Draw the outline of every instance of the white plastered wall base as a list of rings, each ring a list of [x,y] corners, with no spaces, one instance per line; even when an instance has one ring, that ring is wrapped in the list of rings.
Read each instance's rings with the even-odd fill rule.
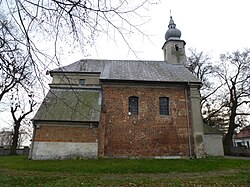
[[[204,135],[205,141],[205,151],[207,155],[212,156],[224,156],[224,152],[222,140],[222,135],[220,134],[206,134]]]
[[[97,158],[98,150],[98,143],[85,143],[65,142],[34,142],[30,157],[33,160],[38,160],[59,159],[65,159],[84,158]]]

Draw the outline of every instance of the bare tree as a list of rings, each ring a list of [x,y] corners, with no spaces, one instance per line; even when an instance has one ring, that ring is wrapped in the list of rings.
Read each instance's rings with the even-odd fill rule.
[[[36,105],[36,103],[33,98],[34,97],[31,93],[27,96],[29,97],[28,104],[25,104],[24,101],[25,100],[23,97],[23,100],[20,100],[20,98],[16,98],[14,103],[12,103],[11,110],[12,117],[14,122],[13,134],[12,138],[11,151],[10,155],[15,155],[16,153],[16,148],[18,147],[18,143],[21,137],[21,133],[25,131],[20,131],[20,128],[22,124],[23,124],[25,119],[29,114],[33,112],[34,108]],[[26,106],[30,107],[28,108],[28,110]],[[17,96],[19,96],[18,94]]]
[[[76,45],[80,49],[84,51],[85,47],[93,44],[99,34],[104,33],[115,40],[115,35],[118,34],[128,46],[129,50],[135,51],[130,46],[128,39],[133,33],[139,33],[146,36],[138,27],[148,21],[142,15],[142,10],[146,10],[155,3],[158,3],[159,0],[139,0],[135,1],[119,0],[52,0],[2,0],[0,3],[2,4],[4,12],[9,15],[9,19],[17,26],[19,31],[21,31],[21,37],[26,40],[22,42],[25,46],[28,53],[34,64],[34,67],[36,71],[47,68],[50,63],[55,62],[59,65],[58,53],[59,55],[60,46],[65,45],[71,46],[76,49]],[[48,55],[38,48],[38,42],[42,42],[47,41],[55,45],[49,47],[54,50],[54,56],[44,62],[44,58],[41,55],[48,57]],[[15,36],[18,42],[20,37]]]
[[[246,125],[248,121],[246,117],[250,115],[249,105],[250,101],[250,50],[246,50],[243,52],[234,52],[231,54],[221,55],[220,61],[217,65],[210,62],[210,58],[202,52],[196,52],[196,50],[190,50],[190,56],[188,57],[189,63],[188,69],[202,81],[201,96],[201,103],[204,123],[205,122],[211,126],[216,126],[220,130],[225,133],[224,142],[225,153],[229,154],[233,134],[236,128]]]
[[[32,87],[35,83],[35,78],[32,74],[32,60],[29,55],[22,43],[23,41],[20,37],[18,42],[19,33],[15,26],[10,22],[8,20],[2,19],[5,16],[2,16],[0,20],[0,101],[4,100],[6,102],[1,102],[1,108],[3,104],[5,110],[10,107],[10,109],[14,122],[14,126],[13,130],[8,131],[2,131],[5,138],[11,136],[11,142],[12,154],[15,154],[16,149],[22,141],[20,140],[26,136],[26,131],[24,128],[20,128],[24,121],[26,116],[31,113],[35,104],[33,100],[30,104],[31,108],[31,111],[26,112],[24,106],[27,104],[22,102],[21,101],[19,96],[28,93],[30,95]],[[22,109],[23,112],[18,112]]]
[[[201,109],[205,107],[206,106],[208,102],[210,102],[216,92],[221,86],[221,84],[214,84],[214,79],[213,81],[214,73],[214,65],[211,61],[211,57],[209,55],[202,51],[198,51],[195,49],[189,49],[188,52],[188,56],[187,60],[188,60],[187,68],[202,82],[202,86],[200,90],[201,92]]]
[[[24,86],[27,82],[30,73],[28,70],[29,62],[29,58],[25,52],[20,48],[18,42],[12,36],[12,32],[15,32],[15,28],[7,21],[4,21],[0,20],[0,101],[3,99],[4,95],[11,91],[15,86],[19,84]]]
[[[228,115],[228,129],[224,139],[224,145],[225,153],[228,154],[230,153],[230,146],[232,146],[232,137],[234,132],[237,127],[241,127],[245,125],[247,121],[246,116],[250,116],[249,104],[250,102],[250,51],[248,49],[242,52],[237,51],[230,54],[225,54],[221,55],[221,62],[216,68],[215,72],[220,81],[224,85],[217,96],[217,100],[223,101],[220,107],[220,111],[225,111]]]

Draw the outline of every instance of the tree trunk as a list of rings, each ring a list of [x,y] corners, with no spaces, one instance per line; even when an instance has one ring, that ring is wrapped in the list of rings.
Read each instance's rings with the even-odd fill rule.
[[[20,106],[16,105],[14,109],[14,107],[11,107],[11,112],[14,122],[14,132],[12,142],[10,155],[16,155],[17,153],[16,154],[16,149],[18,144],[19,136],[19,131],[21,124],[22,120],[29,114],[33,111],[33,107],[37,104],[33,102],[35,101],[33,99],[30,103],[30,110],[27,112],[23,114],[18,118],[16,118],[15,113]]]
[[[230,90],[231,96],[231,101],[232,105],[230,114],[229,125],[228,131],[226,135],[225,136],[223,144],[224,144],[224,151],[225,155],[231,155],[231,147],[233,146],[232,137],[233,139],[234,130],[236,129],[237,125],[236,126],[235,122],[237,107],[237,102],[235,98],[234,97],[233,91],[235,90]],[[233,88],[235,88],[234,86]]]
[[[226,134],[223,142],[224,150],[224,154],[227,155],[231,155],[231,153],[230,149],[233,144],[232,143],[232,139],[234,131],[235,130],[228,130],[227,134]]]
[[[14,128],[14,132],[12,142],[10,155],[16,155],[17,154],[16,151],[17,146],[18,142],[19,134],[19,130],[20,124],[18,123],[16,123]]]

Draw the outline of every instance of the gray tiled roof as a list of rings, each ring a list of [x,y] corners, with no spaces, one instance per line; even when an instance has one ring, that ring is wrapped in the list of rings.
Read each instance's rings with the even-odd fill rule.
[[[51,89],[48,93],[33,119],[35,121],[39,120],[54,121],[66,121],[89,122],[97,122],[99,121],[101,106],[101,95],[99,90],[87,90],[79,89],[75,90],[69,89]]]
[[[188,70],[183,65],[177,64],[169,64],[164,61],[156,61],[122,60],[103,60],[85,59],[73,63],[67,66],[61,68],[55,69],[52,72],[100,72],[100,80],[106,79],[107,80],[120,80],[143,81],[151,81],[172,82],[191,82],[200,83],[200,81]]]

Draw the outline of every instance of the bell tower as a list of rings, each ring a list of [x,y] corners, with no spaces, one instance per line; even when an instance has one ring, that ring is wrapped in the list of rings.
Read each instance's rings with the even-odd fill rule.
[[[169,22],[168,29],[165,35],[165,40],[166,40],[162,48],[164,53],[164,61],[168,62],[166,63],[177,64],[184,64],[186,63],[185,44],[186,44],[185,41],[180,39],[181,35],[181,31],[180,30],[176,28],[176,24],[174,22],[172,18],[172,16],[170,16],[170,20]]]

